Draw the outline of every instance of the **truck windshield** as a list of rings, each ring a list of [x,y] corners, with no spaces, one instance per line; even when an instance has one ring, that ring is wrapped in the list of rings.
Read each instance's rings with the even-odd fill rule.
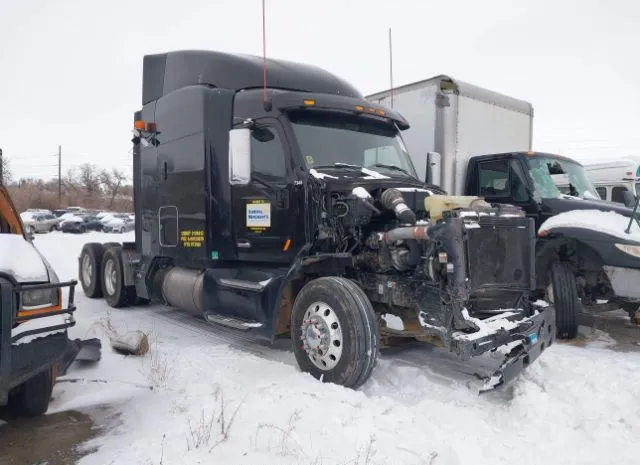
[[[596,190],[586,175],[584,169],[580,164],[559,158],[539,156],[529,157],[529,161],[531,168],[531,173],[536,187],[542,198],[555,198],[567,195],[588,199],[601,199]]]
[[[290,120],[302,155],[308,168],[326,168],[339,164],[355,165],[374,170],[388,176],[400,176],[417,178],[416,172],[397,128],[387,123],[371,119],[333,113],[325,113],[306,111],[290,113]],[[338,165],[336,169],[342,168]]]

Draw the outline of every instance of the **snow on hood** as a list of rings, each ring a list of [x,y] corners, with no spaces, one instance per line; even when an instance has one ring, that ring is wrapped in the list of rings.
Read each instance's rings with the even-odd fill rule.
[[[60,224],[76,222],[83,222],[83,218],[76,215],[72,215],[65,217],[60,223]]]
[[[382,174],[377,171],[363,167],[355,166],[357,165],[341,164],[337,164],[335,168],[340,168],[340,166],[360,168],[362,174],[367,175],[362,178],[365,179],[390,179],[390,177]],[[330,178],[335,179],[339,179],[339,177],[320,172],[315,169],[310,169],[310,174],[314,177],[318,179]]]
[[[13,234],[0,234],[0,272],[5,273],[10,275],[20,283],[35,282],[48,282],[49,278],[48,271],[45,263],[40,254],[33,244],[24,239],[21,235]]]
[[[640,228],[634,219],[632,222],[629,235],[625,232],[631,219],[613,211],[589,210],[572,210],[566,212],[560,213],[547,219],[540,227],[538,233],[544,232],[548,232],[554,229],[568,227],[598,231],[621,239],[634,241],[640,243]]]
[[[334,176],[324,173],[318,172],[317,170],[313,169],[311,169],[310,172],[311,175],[317,179],[321,179],[328,178],[339,179],[335,176]]]

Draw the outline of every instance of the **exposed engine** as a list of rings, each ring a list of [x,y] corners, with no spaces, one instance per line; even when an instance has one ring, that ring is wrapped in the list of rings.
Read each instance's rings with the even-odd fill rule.
[[[422,328],[446,338],[453,331],[478,331],[477,319],[485,319],[512,309],[524,316],[530,312],[526,298],[532,286],[531,226],[521,209],[505,206],[495,208],[479,197],[453,197],[431,194],[427,189],[398,187],[362,187],[335,189],[327,185],[321,198],[317,215],[317,253],[351,253],[352,266],[349,272],[365,289],[371,301],[390,313],[418,315]],[[506,249],[513,251],[507,260]]]

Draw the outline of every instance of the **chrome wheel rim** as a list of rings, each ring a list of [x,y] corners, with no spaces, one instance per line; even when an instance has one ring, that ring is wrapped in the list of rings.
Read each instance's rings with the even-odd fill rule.
[[[89,255],[85,255],[82,260],[82,281],[85,287],[90,287],[93,274],[93,268],[90,257]]]
[[[301,335],[302,349],[306,352],[309,359],[317,368],[324,371],[328,371],[334,368],[339,362],[342,356],[343,344],[343,339],[341,326],[336,313],[329,305],[323,302],[315,302],[309,306],[304,315],[302,324],[300,329]]]
[[[113,260],[108,260],[105,265],[104,278],[105,289],[109,295],[114,295],[115,293],[117,277],[116,274],[116,268]]]

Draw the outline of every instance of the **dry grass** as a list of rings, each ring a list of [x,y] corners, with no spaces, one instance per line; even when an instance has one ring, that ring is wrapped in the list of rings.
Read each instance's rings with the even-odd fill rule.
[[[283,427],[270,423],[262,423],[258,425],[254,438],[254,447],[257,451],[261,433],[266,431],[270,431],[275,434],[276,438],[275,447],[272,441],[272,435],[267,440],[267,449],[271,451],[275,451],[282,456],[298,456],[304,453],[302,448],[291,436],[295,428],[297,421],[300,419],[301,413],[300,409],[295,409],[289,418],[287,426]]]
[[[214,448],[228,440],[236,416],[243,402],[238,403],[237,407],[227,419],[226,414],[226,407],[223,390],[217,385],[214,394],[214,398],[217,403],[219,400],[219,407],[213,409],[209,415],[206,415],[204,408],[201,412],[199,420],[194,426],[189,418],[189,436],[186,437],[188,450],[207,448],[210,454]]]
[[[166,388],[171,380],[173,379],[174,373],[175,360],[170,361],[168,356],[163,352],[158,349],[158,342],[156,341],[151,344],[151,347],[143,361],[141,372],[149,384],[155,388]]]

